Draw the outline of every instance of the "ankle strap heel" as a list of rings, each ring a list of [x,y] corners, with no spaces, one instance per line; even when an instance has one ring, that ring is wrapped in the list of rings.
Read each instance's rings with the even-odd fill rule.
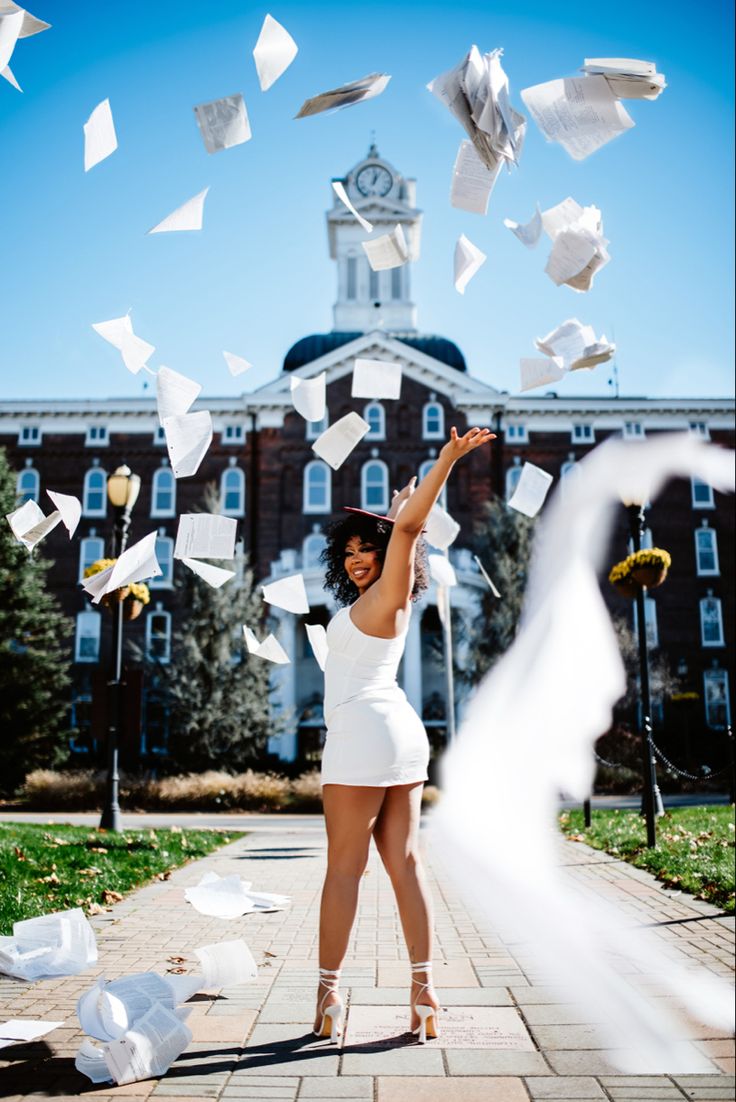
[[[332,1043],[337,1043],[342,1031],[342,1022],[343,1010],[342,1001],[338,998],[337,1002],[327,1007],[323,1006],[327,996],[338,992],[341,969],[332,970],[319,967],[319,983],[324,989],[318,1005],[318,1011],[322,1016],[320,1029],[314,1031],[315,1035],[321,1037],[329,1037]]]
[[[412,1031],[417,1036],[420,1044],[426,1043],[427,1039],[433,1039],[439,1037],[439,1031],[437,1025],[437,1010],[432,1006],[413,1001],[413,1008],[420,1020],[420,1025]],[[419,989],[419,996],[429,989],[432,985],[432,961],[411,963],[412,981]],[[427,978],[425,983],[414,977],[415,973],[425,973]]]

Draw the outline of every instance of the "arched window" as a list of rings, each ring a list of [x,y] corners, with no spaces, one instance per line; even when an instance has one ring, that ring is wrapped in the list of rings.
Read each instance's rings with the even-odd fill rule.
[[[87,610],[77,614],[76,623],[75,648],[75,661],[81,663],[95,663],[99,661],[101,618],[101,613],[91,610]]]
[[[423,409],[423,439],[439,439],[444,437],[445,430],[444,425],[444,409],[440,403],[432,401],[426,404]]]
[[[320,460],[313,460],[308,463],[304,470],[303,493],[303,512],[326,514],[331,512],[331,471],[327,464]]]
[[[176,508],[176,483],[174,474],[169,466],[162,466],[155,471],[152,484],[151,517],[170,517],[175,516]]]
[[[40,479],[39,472],[32,467],[25,467],[18,475],[16,489],[20,505],[30,500],[38,502],[40,494]]]
[[[389,506],[388,468],[382,460],[372,459],[363,465],[361,473],[361,507],[372,512],[387,513]]]
[[[243,470],[237,467],[231,466],[223,471],[220,484],[220,494],[221,512],[225,515],[233,517],[242,517],[245,513],[245,478]]]
[[[365,440],[385,440],[385,410],[381,403],[377,402],[371,402],[364,408],[363,415],[364,420],[368,423],[369,429],[365,436]]]
[[[520,457],[514,456],[514,465],[507,469],[505,479],[506,500],[508,501],[513,495],[518,485],[522,472]]]
[[[150,579],[146,584],[151,588],[171,588],[173,584],[173,562],[174,540],[165,534],[165,530],[161,528],[155,542],[155,555],[162,572],[159,576]]]
[[[107,509],[107,478],[106,473],[101,467],[93,467],[85,473],[83,492],[83,512],[85,516],[105,517]]]
[[[96,561],[104,557],[104,539],[92,535],[80,540],[79,572],[79,580],[83,580],[85,570]]]
[[[418,477],[418,481],[421,482],[434,465],[436,460],[431,458],[422,462],[419,468]],[[438,501],[442,508],[447,508],[447,486],[446,482],[439,497]]]
[[[306,536],[303,542],[302,557],[303,569],[314,569],[320,567],[320,555],[326,544],[326,537],[320,532],[313,532]]]
[[[170,659],[171,631],[171,614],[163,609],[161,604],[157,602],[156,608],[147,614],[146,625],[146,658],[166,665]]]
[[[318,439],[321,434],[329,427],[329,416],[326,409],[324,416],[320,421],[312,422],[306,422],[305,429],[305,436],[306,440],[311,441]]]

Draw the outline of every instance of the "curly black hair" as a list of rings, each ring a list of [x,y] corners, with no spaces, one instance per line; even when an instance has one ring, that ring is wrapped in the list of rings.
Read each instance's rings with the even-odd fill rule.
[[[392,522],[369,516],[353,513],[332,522],[324,529],[327,543],[320,556],[320,561],[326,566],[325,587],[336,599],[341,606],[350,605],[359,597],[359,590],[350,579],[345,568],[345,548],[348,541],[354,536],[377,547],[379,558],[383,562],[393,528]],[[426,541],[420,537],[416,545],[414,563],[414,584],[409,598],[415,602],[428,587],[429,579]]]

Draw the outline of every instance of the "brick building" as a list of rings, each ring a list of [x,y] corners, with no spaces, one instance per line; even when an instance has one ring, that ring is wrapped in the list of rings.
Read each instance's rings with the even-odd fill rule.
[[[152,599],[143,616],[126,629],[126,635],[163,662],[169,659],[172,629],[183,614],[173,579],[183,567],[172,560],[178,514],[200,507],[207,484],[215,483],[221,495],[221,511],[239,519],[239,552],[248,554],[261,581],[302,571],[312,608],[309,620],[326,622],[334,610],[323,591],[319,558],[322,524],[348,503],[380,512],[388,508],[390,493],[432,462],[451,425],[490,424],[499,435],[492,447],[473,454],[456,472],[448,488],[446,506],[462,527],[451,554],[460,581],[451,598],[461,616],[474,617],[484,585],[466,543],[475,519],[492,492],[510,496],[526,459],[560,478],[574,477],[576,461],[610,434],[636,438],[664,431],[693,431],[733,448],[734,403],[726,399],[574,398],[551,393],[513,396],[473,377],[454,342],[417,331],[410,286],[411,265],[376,273],[370,270],[360,245],[365,233],[337,198],[327,216],[330,252],[339,273],[333,332],[305,337],[287,351],[281,370],[271,383],[235,398],[201,398],[194,407],[212,411],[214,440],[195,477],[174,480],[153,398],[0,403],[0,441],[18,472],[18,494],[44,501],[46,487],[82,498],[83,519],[72,543],[58,529],[48,538],[44,552],[55,560],[49,580],[65,611],[76,620],[74,715],[80,759],[104,729],[104,672],[110,651],[110,616],[90,606],[78,584],[85,567],[108,549],[112,519],[106,496],[106,475],[125,461],[143,480],[133,517],[132,540],[157,529],[157,554],[164,573],[151,583]],[[670,579],[647,599],[648,633],[699,700],[691,725],[700,733],[729,723],[733,672],[734,606],[733,578],[734,526],[731,503],[699,483],[670,485],[646,515],[652,540],[673,553]],[[286,761],[315,755],[321,726],[320,673],[296,616],[275,610],[277,634],[294,661],[274,671],[276,701],[291,719],[269,750]],[[414,254],[418,249],[422,215],[415,207],[415,181],[405,179],[373,148],[343,180],[352,201],[381,233],[401,223]],[[413,617],[401,674],[408,696],[440,739],[444,733],[444,678],[435,653],[440,626],[433,588]],[[290,397],[291,374],[310,378],[325,371],[330,422],[356,408],[371,429],[340,470],[334,473],[310,449],[325,424],[307,424],[293,409]],[[125,752],[129,763],[151,763],[166,746],[166,718],[155,696],[131,674]],[[368,402],[350,398],[352,366],[358,356],[402,363],[402,393],[398,401]],[[628,546],[624,509],[612,556],[623,557]],[[631,610],[606,586],[612,607],[631,616]]]

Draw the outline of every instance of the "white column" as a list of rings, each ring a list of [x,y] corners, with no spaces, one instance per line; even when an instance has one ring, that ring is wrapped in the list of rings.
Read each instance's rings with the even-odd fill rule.
[[[268,752],[277,754],[284,761],[294,761],[297,756],[296,676],[296,616],[290,613],[280,611],[278,627],[274,633],[291,660],[290,665],[274,665],[272,674],[273,698],[273,711],[285,720],[287,727],[280,735],[272,736],[268,741]]]
[[[420,608],[415,608],[412,614],[404,654],[403,677],[403,687],[409,701],[421,717],[422,711],[422,680],[421,657],[421,612]]]

